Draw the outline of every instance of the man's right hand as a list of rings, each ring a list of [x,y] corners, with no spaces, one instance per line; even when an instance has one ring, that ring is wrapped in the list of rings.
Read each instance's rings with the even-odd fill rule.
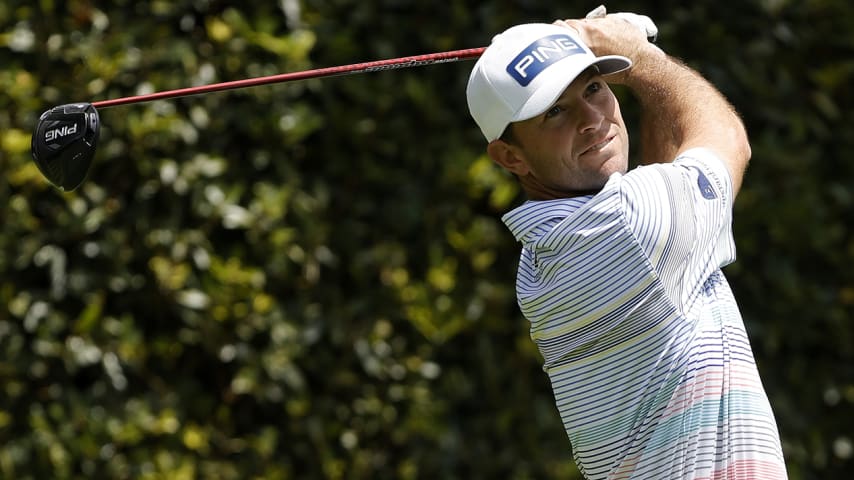
[[[662,60],[666,57],[663,51],[648,40],[657,36],[658,31],[657,27],[649,17],[632,13],[625,12],[606,14],[603,5],[592,11],[584,19],[573,19],[559,20],[553,23],[577,30],[581,38],[597,56],[606,55],[621,55],[631,59],[635,65],[648,61]],[[608,77],[608,81],[612,83],[624,83],[627,72],[613,75]]]

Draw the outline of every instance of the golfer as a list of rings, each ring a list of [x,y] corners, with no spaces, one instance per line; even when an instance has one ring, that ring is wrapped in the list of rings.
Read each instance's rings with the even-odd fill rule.
[[[643,32],[619,16],[518,26],[497,35],[472,70],[466,93],[470,112],[488,142],[487,154],[499,165],[516,176],[529,200],[502,218],[522,247],[516,284],[517,300],[545,362],[557,406],[580,471],[587,479],[785,479],[786,471],[774,415],[762,385],[739,310],[721,268],[736,259],[731,225],[733,204],[751,153],[744,126],[728,102],[709,82],[647,41]],[[639,166],[628,172],[629,136],[616,99],[607,82],[626,85],[641,106]]]

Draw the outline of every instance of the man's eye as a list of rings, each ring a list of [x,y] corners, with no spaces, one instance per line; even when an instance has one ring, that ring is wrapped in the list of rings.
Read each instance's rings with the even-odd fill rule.
[[[563,109],[562,107],[555,105],[557,106],[554,106],[546,112],[545,117],[546,119],[551,118],[557,115],[564,110]]]
[[[602,87],[601,83],[597,81],[598,82],[592,82],[587,88],[588,94],[596,93],[602,89]]]

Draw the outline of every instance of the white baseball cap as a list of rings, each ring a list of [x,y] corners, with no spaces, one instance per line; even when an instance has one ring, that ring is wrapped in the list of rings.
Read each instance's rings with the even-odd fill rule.
[[[499,138],[510,123],[530,119],[548,110],[572,81],[589,67],[595,65],[603,76],[631,68],[632,62],[626,57],[614,55],[597,57],[582,41],[574,29],[552,24],[532,23],[514,26],[495,36],[489,46],[477,61],[471,73],[466,90],[468,106],[472,116],[489,142]]]

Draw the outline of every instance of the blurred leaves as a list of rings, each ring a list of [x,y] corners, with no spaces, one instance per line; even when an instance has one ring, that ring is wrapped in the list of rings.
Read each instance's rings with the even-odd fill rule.
[[[184,478],[257,479],[579,478],[526,322],[516,308],[513,289],[518,247],[499,217],[522,199],[515,180],[493,165],[465,108],[464,90],[470,65],[464,63],[297,82],[100,110],[103,127],[93,170],[80,190],[62,194],[45,182],[29,158],[29,134],[40,113],[55,104],[111,98],[313,68],[486,45],[493,34],[512,24],[580,15],[552,2],[418,3],[410,0],[245,2],[240,5],[214,0],[115,2],[109,5],[77,0],[0,3],[0,204],[0,478]],[[847,478],[851,473],[854,370],[852,205],[854,201],[852,95],[854,36],[854,10],[843,0],[816,2],[762,1],[721,6],[712,2],[630,2],[619,9],[651,14],[660,27],[659,45],[704,73],[733,101],[751,132],[754,156],[734,213],[739,261],[726,270],[741,303],[758,362],[779,422],[792,479]],[[637,116],[628,97],[622,109],[629,120]]]

